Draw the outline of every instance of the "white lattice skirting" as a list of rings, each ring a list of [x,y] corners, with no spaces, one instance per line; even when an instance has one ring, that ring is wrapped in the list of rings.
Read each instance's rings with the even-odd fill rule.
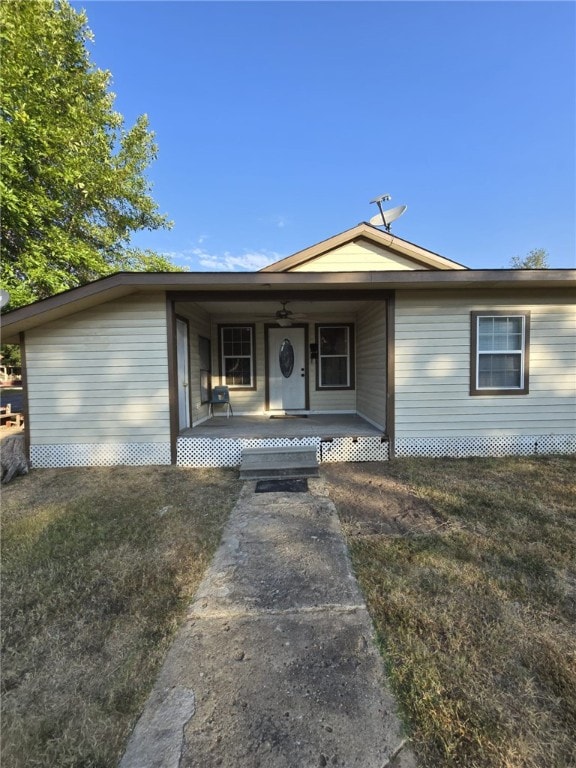
[[[491,457],[521,455],[556,454],[569,454],[576,453],[576,435],[566,435],[499,436],[481,437],[427,438],[397,438],[395,445],[395,453],[397,457],[447,457],[451,458],[480,457]]]
[[[177,442],[177,465],[188,467],[231,467],[239,465],[243,448],[265,447],[274,448],[288,446],[315,446],[318,462],[386,461],[389,457],[388,444],[378,437],[338,438],[322,441],[320,437],[252,439],[179,438]],[[541,454],[576,454],[576,435],[537,435],[529,436],[434,438],[399,438],[396,442],[396,457],[445,457],[460,458],[478,456],[536,455]],[[38,468],[76,467],[128,465],[137,466],[170,464],[170,445],[161,443],[131,443],[127,444],[76,444],[31,446],[31,466]]]
[[[39,468],[104,466],[129,465],[135,466],[142,465],[167,465],[171,463],[170,444],[154,443],[131,443],[127,444],[73,444],[32,446],[30,453],[32,467]]]
[[[320,455],[318,458],[320,462],[354,462],[385,461],[389,459],[388,442],[384,442],[381,437],[336,438],[322,442],[320,448]]]
[[[199,467],[239,466],[241,460],[242,450],[246,448],[273,448],[296,446],[316,446],[317,460],[321,462],[369,461],[382,461],[388,459],[388,443],[382,443],[380,437],[336,438],[323,442],[320,437],[307,437],[303,438],[233,439],[179,438],[177,444],[177,462],[178,466]]]
[[[316,446],[317,450],[320,442],[320,438],[308,437],[291,439],[286,438],[266,439],[231,439],[189,438],[179,438],[177,442],[177,462],[178,466],[195,467],[231,467],[240,465],[242,452],[244,448],[300,446]]]

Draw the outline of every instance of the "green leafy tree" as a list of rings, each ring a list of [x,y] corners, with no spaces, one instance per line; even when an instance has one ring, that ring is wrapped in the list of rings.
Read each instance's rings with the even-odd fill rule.
[[[548,255],[547,251],[541,248],[531,250],[525,257],[515,256],[511,258],[510,265],[512,269],[545,269],[549,268]]]
[[[145,171],[158,152],[146,116],[141,116],[130,130],[124,128],[122,115],[113,110],[114,95],[109,91],[110,73],[96,68],[91,62],[85,45],[92,37],[84,12],[78,13],[64,0],[5,0],[0,5],[1,38],[3,65],[1,74],[0,125],[3,144],[0,187],[2,198],[2,287],[11,293],[10,310],[125,268],[140,271],[178,271],[178,267],[160,255],[129,248],[133,232],[172,226],[153,201]]]

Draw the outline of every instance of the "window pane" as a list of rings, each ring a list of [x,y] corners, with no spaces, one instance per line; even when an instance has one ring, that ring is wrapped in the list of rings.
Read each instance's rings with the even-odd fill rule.
[[[478,320],[478,350],[488,350],[493,349],[494,318],[488,317],[480,317]]]
[[[348,328],[344,327],[335,327],[331,328],[325,327],[320,327],[320,355],[348,355]]]
[[[222,328],[222,348],[224,356],[233,354],[233,337],[232,333],[233,329],[229,328]]]
[[[521,354],[500,354],[496,355],[486,354],[479,355],[478,386],[482,388],[521,388]]]
[[[251,329],[244,327],[222,328],[223,354],[226,356],[230,355],[234,356],[251,354]]]
[[[507,318],[507,332],[508,344],[506,348],[508,350],[521,350],[522,346],[522,318],[518,317]]]
[[[237,386],[251,386],[251,360],[247,357],[229,357],[224,360],[225,368],[225,381],[226,385]]]
[[[478,328],[478,347],[479,351],[504,351],[521,350],[522,338],[522,317],[480,317]]]
[[[320,386],[349,386],[348,375],[348,361],[347,357],[329,357],[321,359],[320,382]]]
[[[488,351],[493,349],[493,334],[480,333],[478,339],[478,351]]]

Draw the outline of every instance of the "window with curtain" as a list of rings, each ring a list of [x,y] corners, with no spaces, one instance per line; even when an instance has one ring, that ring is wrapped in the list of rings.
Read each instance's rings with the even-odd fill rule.
[[[233,326],[220,326],[219,330],[220,338],[220,374],[222,383],[232,388],[255,389],[254,338],[254,325]]]

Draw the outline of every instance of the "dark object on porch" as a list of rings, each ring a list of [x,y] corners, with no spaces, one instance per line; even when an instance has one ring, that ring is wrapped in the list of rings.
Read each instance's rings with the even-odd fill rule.
[[[309,415],[303,414],[284,414],[282,415],[272,415],[268,417],[271,419],[307,419]]]
[[[300,478],[296,479],[285,479],[261,480],[256,483],[255,492],[258,493],[281,492],[286,493],[304,493],[308,491],[308,482],[306,478]]]
[[[210,415],[214,416],[214,405],[225,405],[227,418],[231,415],[234,415],[230,401],[230,394],[228,386],[215,386],[212,390],[212,394],[209,403],[209,411]]]

